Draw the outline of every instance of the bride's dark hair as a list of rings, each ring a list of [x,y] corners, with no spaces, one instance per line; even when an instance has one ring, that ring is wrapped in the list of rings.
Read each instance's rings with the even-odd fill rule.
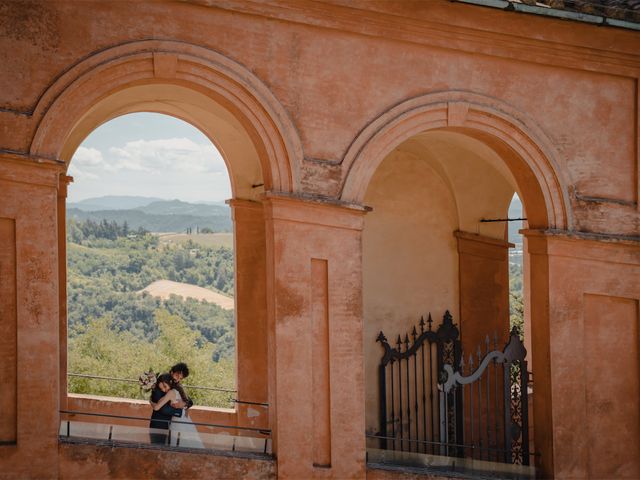
[[[159,385],[160,383],[164,383],[170,387],[173,387],[172,382],[173,384],[173,379],[169,373],[163,373],[157,377],[156,382],[154,389],[157,388],[159,389]],[[153,392],[151,392],[151,398],[153,398]]]
[[[156,386],[160,385],[158,384],[160,383],[164,383],[171,387],[173,387],[173,380],[172,376],[168,373],[164,373],[160,375],[159,375],[156,382]]]

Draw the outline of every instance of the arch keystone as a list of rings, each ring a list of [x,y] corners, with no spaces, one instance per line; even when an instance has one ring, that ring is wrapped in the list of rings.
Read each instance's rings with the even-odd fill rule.
[[[171,53],[154,52],[153,55],[153,61],[154,77],[159,78],[171,79],[176,77],[176,73],[178,64],[178,56]]]
[[[467,116],[469,109],[469,104],[465,102],[448,102],[447,107],[447,126],[452,127],[459,127],[463,126],[466,122]]]

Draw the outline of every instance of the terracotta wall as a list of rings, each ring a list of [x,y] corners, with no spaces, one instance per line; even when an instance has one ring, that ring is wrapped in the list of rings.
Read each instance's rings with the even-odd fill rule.
[[[539,442],[553,442],[552,458],[548,453],[545,462],[553,461],[555,478],[637,478],[640,474],[640,440],[638,404],[640,339],[638,335],[640,290],[640,252],[636,244],[617,241],[605,242],[567,236],[545,236],[531,232],[527,237],[531,254],[532,286],[533,347],[535,352],[534,391],[536,443],[540,449],[549,448]],[[535,282],[542,270],[548,270],[549,289]],[[535,310],[548,308],[547,318]],[[541,383],[536,380],[547,375],[550,381]]]
[[[552,155],[563,181],[574,188],[575,223],[582,229],[633,234],[638,187],[629,172],[637,168],[635,126],[637,36],[634,32],[608,28],[594,33],[591,25],[547,19],[442,2],[421,4],[384,2],[358,12],[361,22],[351,22],[352,6],[327,5],[309,12],[299,1],[288,7],[267,4],[263,7],[233,3],[217,9],[206,8],[203,2],[150,4],[134,3],[118,7],[108,4],[80,9],[75,2],[29,4],[23,15],[7,16],[5,49],[23,54],[10,56],[6,64],[7,72],[27,72],[33,63],[41,66],[27,81],[14,81],[14,74],[3,77],[4,106],[20,112],[32,112],[39,96],[60,72],[95,51],[135,39],[163,37],[208,47],[247,66],[265,83],[288,112],[299,132],[306,160],[300,167],[305,191],[336,195],[342,174],[336,166],[360,130],[392,106],[430,91],[467,90],[512,106],[524,119],[540,125],[557,151]],[[31,115],[14,116],[6,111],[0,121],[8,134],[5,148],[25,152],[36,123]],[[24,25],[24,18],[45,19]],[[20,34],[22,27],[31,32],[29,37]],[[515,35],[522,40],[514,43],[509,35]],[[618,204],[596,199],[617,199]],[[614,227],[605,217],[617,219]],[[414,27],[408,30],[403,22],[410,22]],[[245,9],[256,14],[237,14]]]
[[[159,479],[192,478],[239,478],[256,480],[276,479],[276,466],[274,461],[269,459],[259,459],[249,456],[214,456],[203,454],[170,451],[158,449],[142,449],[121,447],[115,448],[105,446],[61,443],[59,447],[59,479],[91,478],[96,479],[123,479],[140,478],[143,471],[145,477]]]
[[[511,243],[467,232],[457,231],[456,236],[459,256],[460,314],[462,346],[466,362],[470,354],[474,356],[475,364],[478,365],[477,354],[479,347],[483,355],[489,350],[494,350],[494,342],[501,350],[509,339],[509,267],[508,250]],[[487,337],[490,343],[487,348]]]
[[[15,223],[15,218],[0,218],[0,243],[4,247],[0,251],[0,277],[3,281],[0,285],[0,296],[3,300],[0,306],[0,323],[3,328],[3,333],[0,337],[0,349],[5,377],[3,384],[4,395],[0,395],[0,411],[5,412],[0,419],[0,444],[11,444],[17,441],[17,381],[18,361],[16,296],[17,282],[16,274]]]
[[[2,221],[2,317],[2,339],[0,359],[7,362],[7,384],[3,394],[2,406],[7,408],[0,432],[0,470],[19,477],[57,478],[57,444],[59,396],[58,383],[58,301],[57,278],[58,272],[57,247],[56,200],[60,166],[52,162],[38,164],[0,153],[0,186],[5,197],[0,204],[0,217]]]
[[[602,355],[611,310],[620,320],[625,337],[617,346],[630,354],[618,360],[632,363],[633,320],[638,298],[638,91],[640,38],[637,32],[518,14],[441,0],[429,2],[270,2],[140,2],[3,2],[0,17],[2,72],[0,79],[0,212],[5,240],[9,221],[15,224],[15,242],[3,242],[3,259],[15,254],[15,323],[11,303],[3,294],[2,328],[17,335],[17,446],[0,445],[0,468],[10,476],[57,477],[60,368],[59,253],[56,205],[62,163],[92,127],[119,113],[147,109],[186,117],[226,148],[231,171],[238,171],[237,200],[258,200],[265,191],[268,197],[264,227],[268,395],[280,476],[364,477],[365,398],[362,296],[362,210],[368,185],[380,162],[399,145],[426,132],[447,129],[443,135],[426,135],[417,147],[430,149],[440,160],[456,200],[459,229],[498,239],[494,231],[474,229],[479,217],[488,214],[473,202],[485,172],[504,177],[492,198],[507,207],[516,181],[532,228],[546,230],[540,240],[530,236],[530,308],[535,375],[536,444],[543,473],[560,477],[637,476],[638,468],[632,456],[640,435],[632,428],[623,429],[626,450],[610,453],[605,442],[617,443],[618,418],[598,389],[624,388],[627,396],[634,395],[633,367],[609,379],[583,368],[593,360],[586,350]],[[487,164],[478,170],[447,170],[462,149],[475,156],[484,147]],[[265,396],[264,370],[256,363],[246,369],[263,376],[246,390]],[[265,346],[240,341],[238,348],[256,349],[256,359],[265,359]],[[10,335],[0,351],[9,363],[14,356]],[[261,298],[247,295],[248,312],[260,310]],[[594,450],[609,452],[613,461],[606,463]],[[618,411],[633,418],[633,411],[622,404]]]
[[[268,403],[268,341],[267,318],[266,255],[265,222],[262,203],[256,202],[233,200],[231,204],[234,224],[235,283],[236,353],[237,377],[237,399],[245,402]],[[269,408],[264,406],[236,403],[238,425],[263,428],[269,428]]]
[[[93,423],[108,423],[141,427],[147,427],[152,411],[148,401],[140,400],[80,394],[69,394],[67,398],[67,410],[92,414],[104,414],[145,419],[146,420],[123,419],[88,416],[77,414],[67,414],[63,416],[65,420]],[[189,410],[192,421],[227,426],[233,426],[240,425],[247,426],[242,417],[235,409],[218,409],[207,407],[195,407]],[[211,428],[204,427],[200,430],[207,433],[216,433]],[[233,435],[238,433],[234,430],[227,430],[223,428],[219,430]]]
[[[276,407],[271,411],[275,450],[278,457],[278,473],[284,478],[356,478],[364,476],[365,443],[364,384],[362,333],[362,276],[361,235],[364,210],[274,196],[268,198],[266,204],[269,286],[272,293],[270,313],[270,371],[273,375],[270,393],[270,404]]]

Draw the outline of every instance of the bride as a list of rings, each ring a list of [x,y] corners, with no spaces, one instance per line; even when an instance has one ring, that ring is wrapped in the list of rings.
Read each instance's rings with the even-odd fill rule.
[[[174,417],[170,424],[171,438],[171,446],[176,446],[190,448],[205,448],[196,427],[189,416],[187,407],[182,410],[182,417]],[[158,377],[158,388],[166,394],[156,403],[152,403],[153,408],[156,412],[167,403],[173,404],[184,399],[180,392],[181,388],[176,386],[172,386],[172,378],[170,374],[163,374]]]

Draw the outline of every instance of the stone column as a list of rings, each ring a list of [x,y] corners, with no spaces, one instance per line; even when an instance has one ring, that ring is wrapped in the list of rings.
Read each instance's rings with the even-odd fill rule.
[[[58,284],[59,306],[59,344],[60,358],[59,363],[60,381],[60,409],[65,410],[68,406],[67,372],[68,342],[67,293],[67,253],[66,230],[66,200],[68,192],[68,186],[73,180],[73,178],[64,174],[60,174],[59,179],[57,199],[58,252]]]
[[[640,478],[640,414],[637,401],[640,396],[639,333],[640,271],[640,242],[612,237],[526,231],[530,255],[531,287],[532,346],[535,359],[534,383],[535,443],[539,455],[539,466],[544,477],[567,478]]]
[[[499,348],[503,347],[508,338],[509,330],[509,275],[508,248],[512,246],[509,242],[458,230],[455,234],[458,242],[459,265],[460,307],[460,319],[462,346],[466,358],[470,354],[475,354],[480,344],[484,354],[486,336],[489,335],[492,349],[494,340],[494,334],[497,334]]]
[[[364,394],[361,247],[361,234],[364,210],[270,195],[265,202],[268,256],[270,399],[275,414],[272,424],[280,478],[365,478],[365,432]]]
[[[528,355],[530,368],[533,368],[533,357],[531,345],[531,312],[530,308],[531,300],[530,275],[530,261],[528,245],[528,241],[526,237],[523,237],[522,273],[522,283],[523,287],[522,292],[522,296],[524,311],[524,344],[529,354]]]
[[[2,418],[14,421],[9,429],[4,423],[0,431],[0,472],[15,478],[58,478],[59,382],[59,323],[57,195],[59,176],[64,170],[64,164],[21,156],[2,154],[0,158],[0,187],[3,197],[0,203],[0,223],[2,271],[2,294],[0,298],[0,329],[3,338],[0,342],[0,353],[3,363],[2,398]]]
[[[549,308],[549,259],[547,254],[545,237],[540,236],[533,238],[524,238],[529,252],[523,254],[529,257],[529,304],[528,309],[531,321],[530,340],[531,354],[537,358],[534,374],[533,401],[534,435],[534,443],[536,451],[539,455],[535,459],[535,465],[541,478],[553,478],[553,427],[551,386],[551,364],[549,356],[550,347]]]
[[[232,200],[228,203],[232,209],[234,228],[235,283],[236,353],[238,399],[249,402],[268,403],[268,380],[266,281],[266,248],[263,206],[260,202],[244,200]],[[237,408],[239,425],[263,428],[269,428],[268,407],[238,403]]]
[[[0,217],[0,329],[0,358],[2,362],[3,378],[2,394],[0,396],[0,412],[4,412],[0,417],[0,445],[14,445],[17,440],[17,347],[17,316],[16,293],[17,286],[16,263],[16,222],[14,216],[3,213]]]

